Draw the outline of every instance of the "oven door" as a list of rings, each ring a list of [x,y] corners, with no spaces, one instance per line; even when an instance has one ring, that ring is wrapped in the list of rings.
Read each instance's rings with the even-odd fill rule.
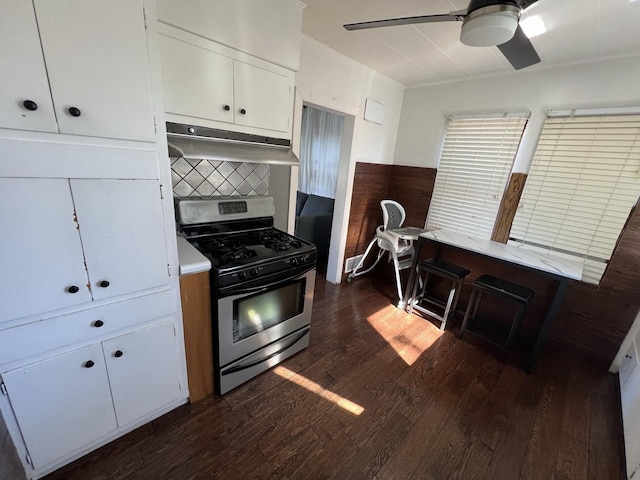
[[[218,299],[217,340],[219,369],[293,333],[310,324],[315,280],[315,268],[292,279],[283,280],[257,288],[253,291],[235,295],[231,294]]]

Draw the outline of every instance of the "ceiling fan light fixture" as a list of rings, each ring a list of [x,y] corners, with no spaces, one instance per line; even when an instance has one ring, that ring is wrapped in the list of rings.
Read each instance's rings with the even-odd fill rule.
[[[520,15],[520,8],[513,5],[490,5],[492,6],[483,7],[471,12],[466,16],[462,26],[461,35],[460,39],[463,44],[475,47],[484,47],[500,45],[510,40],[514,35],[517,28]]]

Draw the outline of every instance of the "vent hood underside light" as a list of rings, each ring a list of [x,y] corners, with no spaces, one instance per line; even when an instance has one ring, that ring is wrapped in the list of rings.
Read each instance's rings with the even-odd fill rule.
[[[193,160],[202,159],[217,161],[228,161],[288,165],[299,165],[299,161],[290,148],[291,142],[288,140],[213,129],[172,123],[167,123],[167,132],[170,156],[175,156],[176,152],[184,158]]]

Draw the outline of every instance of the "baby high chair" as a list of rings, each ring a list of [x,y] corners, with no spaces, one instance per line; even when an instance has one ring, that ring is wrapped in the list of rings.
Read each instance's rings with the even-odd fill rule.
[[[403,296],[399,271],[410,267],[412,263],[414,253],[413,238],[406,238],[406,235],[401,235],[390,230],[398,229],[401,227],[406,217],[405,211],[401,204],[392,200],[383,200],[380,202],[383,213],[383,225],[377,227],[375,236],[371,241],[357,265],[347,277],[347,282],[351,282],[353,278],[372,271],[385,253],[388,253],[388,261],[393,261],[394,267],[396,284],[399,301],[399,306],[401,309]],[[376,243],[379,249],[377,257],[372,265],[366,269],[362,269],[367,257]],[[414,229],[419,232],[419,229]]]

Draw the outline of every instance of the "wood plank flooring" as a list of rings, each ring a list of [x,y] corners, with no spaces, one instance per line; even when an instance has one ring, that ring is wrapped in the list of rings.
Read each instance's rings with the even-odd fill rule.
[[[617,377],[564,354],[546,349],[532,375],[521,370],[526,355],[511,354],[505,363],[477,339],[457,339],[455,322],[443,335],[434,324],[416,315],[409,315],[393,307],[393,283],[385,279],[365,276],[338,287],[318,278],[314,302],[311,347],[223,397],[211,396],[195,404],[183,406],[46,477],[50,479],[401,479],[592,479],[604,480],[625,478],[621,417]]]

